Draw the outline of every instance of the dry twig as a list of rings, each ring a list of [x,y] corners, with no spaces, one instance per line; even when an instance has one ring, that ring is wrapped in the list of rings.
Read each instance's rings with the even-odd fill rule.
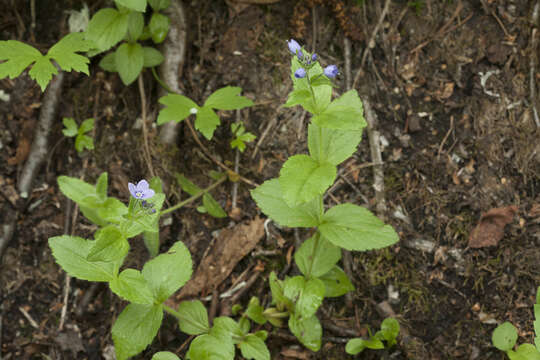
[[[537,127],[540,127],[540,120],[537,108],[536,83],[536,69],[538,62],[538,57],[537,53],[538,49],[538,30],[537,28],[540,10],[540,1],[537,0],[534,6],[531,17],[531,21],[533,25],[531,33],[531,47],[529,67],[529,76],[530,98],[534,119]]]
[[[141,73],[138,78],[138,84],[139,92],[141,100],[141,115],[142,127],[144,146],[144,155],[150,175],[153,177],[156,175],[153,169],[151,155],[148,142],[148,132],[146,122],[147,122],[146,109],[146,97],[145,93],[144,86],[143,74]]]

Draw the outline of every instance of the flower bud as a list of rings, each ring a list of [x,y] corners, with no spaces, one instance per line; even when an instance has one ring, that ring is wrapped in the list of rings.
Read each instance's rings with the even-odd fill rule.
[[[324,74],[329,78],[335,78],[339,73],[338,69],[336,65],[330,65],[324,68]]]
[[[293,55],[296,55],[299,51],[301,54],[300,49],[301,51],[301,46],[293,39],[289,39],[291,40],[287,41],[288,47],[290,51]]]
[[[299,68],[299,69],[295,71],[294,76],[297,78],[304,78],[306,75],[306,70],[302,68]]]

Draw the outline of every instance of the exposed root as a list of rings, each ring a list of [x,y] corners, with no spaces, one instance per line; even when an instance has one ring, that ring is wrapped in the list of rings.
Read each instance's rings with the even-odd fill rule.
[[[375,190],[376,204],[376,211],[379,216],[382,216],[386,210],[385,192],[384,185],[384,175],[382,163],[383,164],[380,146],[380,137],[379,133],[376,129],[377,123],[377,118],[375,113],[372,108],[370,102],[366,99],[362,99],[365,111],[365,117],[368,124],[367,128],[369,140],[372,162],[378,164],[374,166],[374,182],[373,186]]]

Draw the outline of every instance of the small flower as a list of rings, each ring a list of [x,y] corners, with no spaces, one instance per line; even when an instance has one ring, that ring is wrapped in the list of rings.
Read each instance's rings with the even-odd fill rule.
[[[149,187],[149,183],[145,180],[144,179],[140,181],[136,185],[132,183],[128,183],[128,187],[131,194],[135,199],[147,199],[153,197],[155,194],[154,190],[150,189]]]
[[[300,49],[301,51],[301,46],[293,39],[292,39],[288,41],[287,42],[289,49],[293,55],[296,55],[299,51],[301,54]]]
[[[294,76],[297,78],[304,78],[306,75],[306,70],[302,68],[299,68],[299,69],[295,71]]]
[[[339,73],[338,69],[336,65],[330,65],[324,68],[324,73],[328,78],[332,78],[336,77]]]
[[[313,62],[317,61],[318,57],[316,53],[314,53],[311,58],[311,59]]]
[[[303,54],[301,50],[298,50],[297,55],[299,61],[303,61]]]
[[[198,110],[195,108],[191,108],[190,111],[191,114],[197,114]]]

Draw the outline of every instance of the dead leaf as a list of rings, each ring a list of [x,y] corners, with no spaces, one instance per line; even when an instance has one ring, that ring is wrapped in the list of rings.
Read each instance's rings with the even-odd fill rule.
[[[219,234],[214,246],[201,261],[193,277],[181,290],[177,298],[178,299],[196,295],[202,291],[211,292],[217,288],[230,274],[239,261],[250,252],[254,249],[257,244],[264,236],[264,220],[258,217],[246,224],[239,224],[231,228],[222,230]]]
[[[16,165],[25,161],[29,155],[35,122],[36,121],[24,121],[20,134],[15,156],[8,159],[7,161],[9,165]]]
[[[490,246],[496,246],[503,236],[505,226],[512,221],[514,216],[517,211],[517,207],[515,205],[499,208],[494,208],[483,214],[482,215],[478,224],[470,233],[468,246],[472,248],[480,248]]]
[[[309,353],[305,350],[301,350],[293,348],[285,348],[281,351],[281,355],[287,358],[289,358],[305,360],[309,359]]]

